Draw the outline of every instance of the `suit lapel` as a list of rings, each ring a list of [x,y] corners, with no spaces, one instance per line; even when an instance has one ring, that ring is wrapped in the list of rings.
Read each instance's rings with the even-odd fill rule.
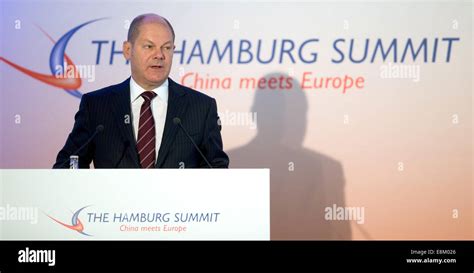
[[[175,138],[175,136],[178,130],[178,126],[173,123],[173,119],[176,117],[182,118],[186,110],[188,101],[185,96],[186,92],[178,87],[180,86],[169,78],[169,91],[167,112],[164,130],[161,144],[160,149],[158,154],[158,158],[155,167],[157,168],[161,167],[164,161]]]
[[[138,153],[136,146],[136,141],[133,132],[133,121],[131,113],[130,90],[130,78],[121,83],[114,91],[112,98],[112,108],[116,123],[125,142],[129,143],[128,147],[129,151],[134,163],[135,167],[140,168]]]

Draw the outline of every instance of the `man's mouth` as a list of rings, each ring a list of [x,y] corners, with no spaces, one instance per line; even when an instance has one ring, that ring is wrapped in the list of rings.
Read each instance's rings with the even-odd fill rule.
[[[161,69],[164,67],[161,65],[153,65],[151,66],[150,67],[150,68],[155,69]]]

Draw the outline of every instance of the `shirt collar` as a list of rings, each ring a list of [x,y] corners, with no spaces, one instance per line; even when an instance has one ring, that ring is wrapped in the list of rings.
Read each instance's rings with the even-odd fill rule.
[[[166,103],[168,102],[168,90],[169,82],[167,78],[164,83],[160,86],[152,90],[146,90],[141,87],[133,78],[134,77],[130,77],[130,96],[132,104],[136,99],[138,99],[142,93],[146,91],[151,91],[155,92],[160,99],[162,101]]]

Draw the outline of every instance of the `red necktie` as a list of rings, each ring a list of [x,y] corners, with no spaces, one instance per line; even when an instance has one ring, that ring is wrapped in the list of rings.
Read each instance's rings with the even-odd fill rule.
[[[155,134],[155,124],[151,109],[151,100],[157,95],[152,91],[145,91],[140,95],[145,99],[141,107],[139,122],[139,125],[137,141],[137,148],[140,160],[141,168],[154,168],[155,162],[156,147]]]

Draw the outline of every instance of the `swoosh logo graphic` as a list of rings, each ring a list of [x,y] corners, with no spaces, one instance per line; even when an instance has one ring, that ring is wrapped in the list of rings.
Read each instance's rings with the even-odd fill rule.
[[[66,224],[48,215],[47,216],[51,219],[65,227],[69,229],[74,230],[84,235],[89,236],[93,236],[84,232],[83,233],[84,227],[84,226],[80,220],[79,217],[79,215],[81,211],[90,206],[86,206],[76,211],[73,215],[71,221],[71,225]]]
[[[1,56],[0,60],[21,72],[44,83],[63,89],[68,93],[78,98],[82,98],[82,94],[78,89],[81,87],[82,83],[80,76],[76,67],[70,58],[65,53],[66,48],[68,43],[71,38],[78,30],[87,25],[100,20],[107,19],[105,18],[100,18],[86,22],[70,30],[66,33],[55,43],[51,36],[42,29],[40,29],[54,44],[53,48],[50,53],[49,64],[51,74],[45,74],[36,72],[19,65]],[[57,75],[57,68],[62,67],[61,71],[65,74]],[[70,73],[66,73],[70,68],[74,76],[70,77]],[[64,64],[66,64],[66,68],[63,68]]]

